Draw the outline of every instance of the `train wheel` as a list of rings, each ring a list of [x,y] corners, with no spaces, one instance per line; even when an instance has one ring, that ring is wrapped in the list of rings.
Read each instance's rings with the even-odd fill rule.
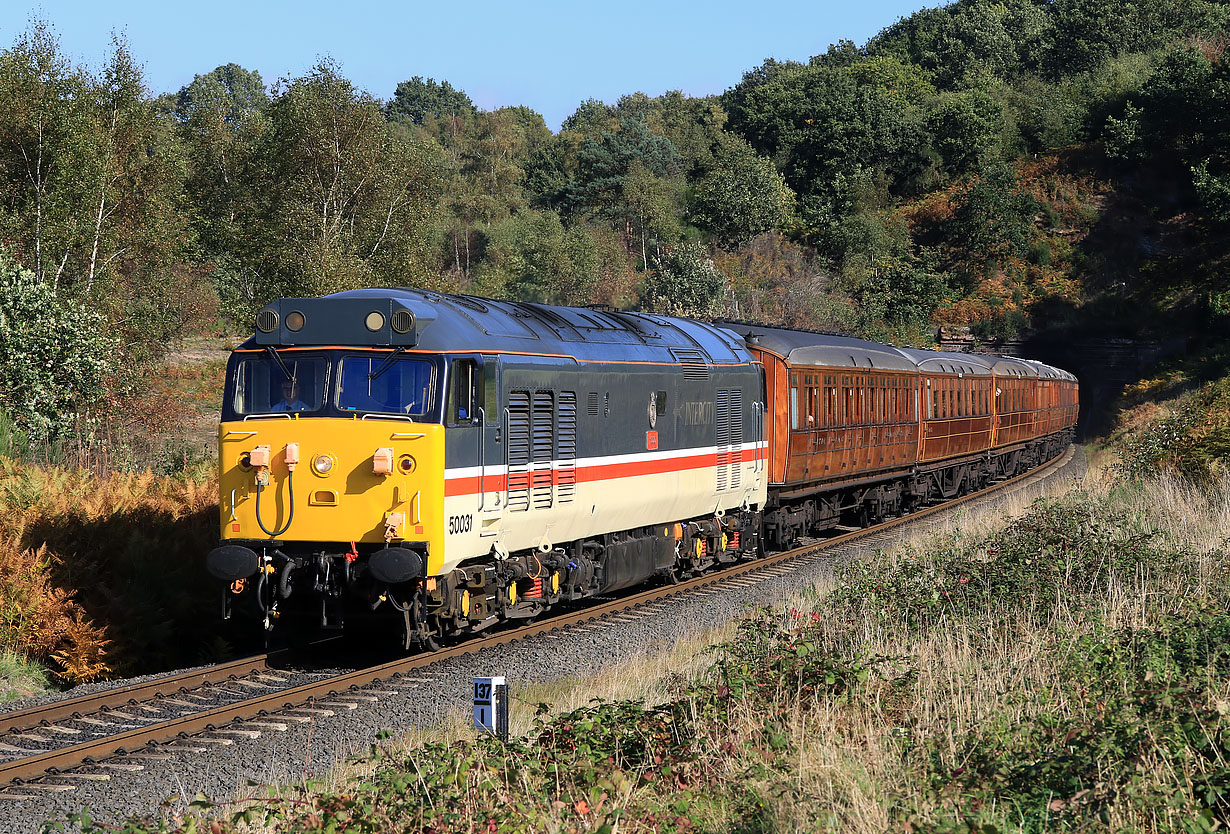
[[[434,632],[420,631],[414,638],[416,647],[425,652],[433,652],[441,649],[440,635]]]
[[[403,615],[403,648],[408,651],[414,649],[425,651],[437,651],[441,645],[441,634],[434,618],[427,615],[424,590],[420,587],[415,589],[409,601],[403,606],[398,606]]]

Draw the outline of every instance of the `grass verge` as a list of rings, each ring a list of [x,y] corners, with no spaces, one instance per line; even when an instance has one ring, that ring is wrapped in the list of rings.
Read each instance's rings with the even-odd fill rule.
[[[16,700],[42,694],[51,690],[51,684],[46,671],[42,665],[28,660],[23,656],[8,650],[0,650],[0,705]]]

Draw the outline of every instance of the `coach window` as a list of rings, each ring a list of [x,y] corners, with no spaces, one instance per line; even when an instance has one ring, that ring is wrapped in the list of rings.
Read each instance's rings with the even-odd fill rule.
[[[792,385],[790,389],[790,424],[792,429],[796,430],[800,428],[798,414],[798,396],[797,377],[792,377]]]

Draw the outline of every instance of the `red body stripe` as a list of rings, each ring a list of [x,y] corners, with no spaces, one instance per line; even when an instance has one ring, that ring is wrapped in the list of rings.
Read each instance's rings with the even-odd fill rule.
[[[721,463],[733,463],[733,453],[719,453],[715,451],[686,457],[666,457],[640,461],[618,462],[576,467],[575,473],[544,470],[530,473],[519,473],[522,481],[518,486],[544,486],[548,483],[558,484],[562,481],[570,483],[594,482],[624,478],[678,472],[715,467]],[[479,494],[480,487],[488,492],[502,492],[508,487],[505,475],[490,475],[484,479],[474,476],[445,479],[445,497]],[[766,457],[766,448],[742,450],[742,462],[749,463]]]

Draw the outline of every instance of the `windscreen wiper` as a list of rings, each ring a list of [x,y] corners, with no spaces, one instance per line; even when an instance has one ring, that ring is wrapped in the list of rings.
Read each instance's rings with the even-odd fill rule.
[[[375,371],[369,373],[368,377],[369,381],[374,380],[384,373],[391,365],[393,361],[398,355],[406,350],[406,346],[399,346],[393,351]]]
[[[272,345],[267,345],[266,349],[270,355],[274,358],[285,376],[286,380],[294,380],[292,373],[283,359]]]

